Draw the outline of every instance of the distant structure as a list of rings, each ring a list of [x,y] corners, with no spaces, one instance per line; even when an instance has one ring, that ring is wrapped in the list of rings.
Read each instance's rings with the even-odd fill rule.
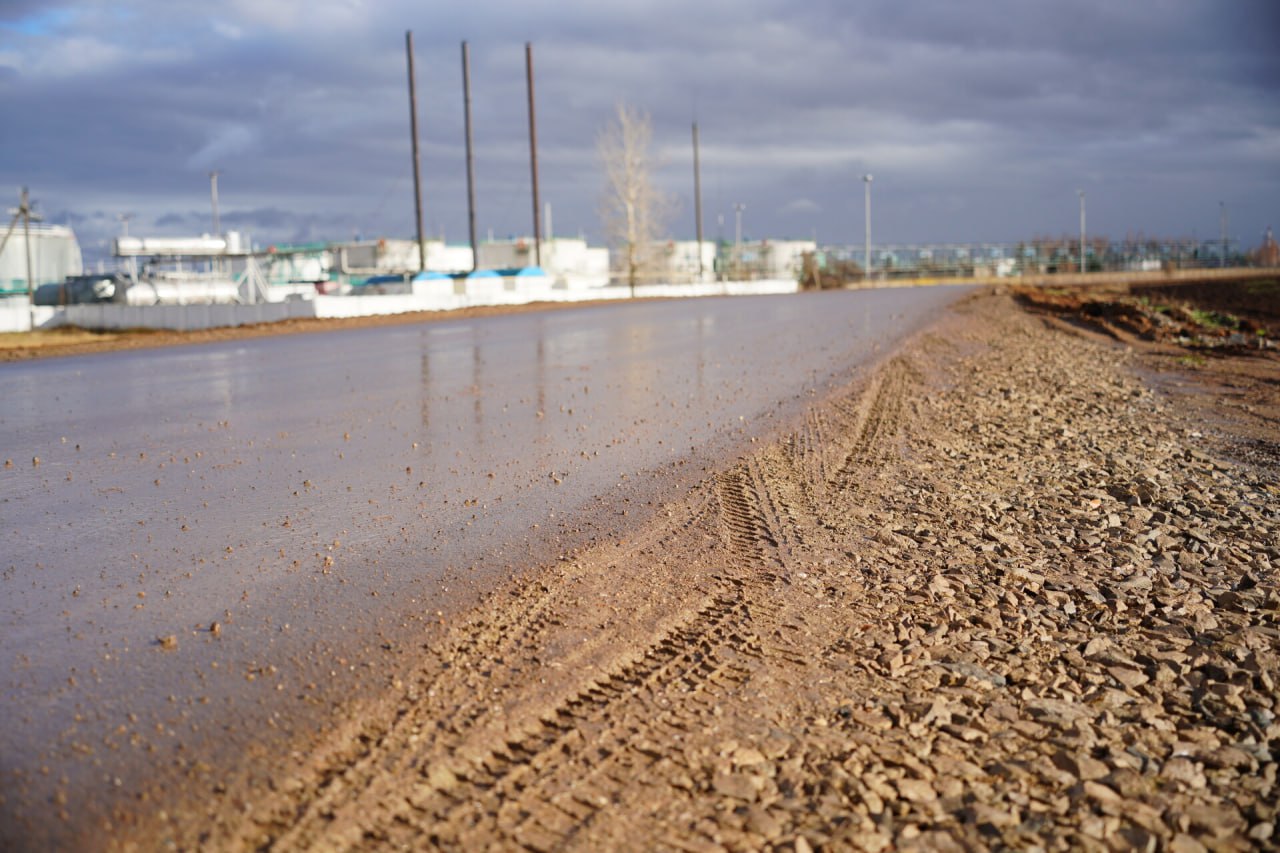
[[[437,272],[449,274],[469,272],[474,268],[474,260],[470,246],[447,244],[441,240],[424,240],[421,245],[425,250],[425,260],[420,255],[420,244],[415,240],[393,239],[380,239],[330,244],[328,250],[335,255],[334,267],[337,272],[357,277],[422,271]]]
[[[41,285],[62,283],[67,277],[80,275],[83,271],[83,261],[80,246],[72,229],[66,226],[33,223],[25,230],[20,225],[12,230],[0,253],[0,297],[27,295],[29,290],[38,290]],[[27,233],[30,237],[31,283],[27,275]]]
[[[1255,254],[1255,264],[1263,267],[1275,267],[1280,266],[1280,247],[1274,237],[1270,225],[1266,230],[1262,244]]]
[[[671,240],[652,243],[646,249],[645,279],[663,283],[678,284],[698,283],[713,281],[717,247],[714,242],[693,240]]]
[[[816,252],[817,244],[811,240],[777,240],[764,239],[731,244],[721,244],[717,264],[723,278],[750,280],[799,280],[803,271],[805,254]]]
[[[609,250],[602,247],[589,247],[585,239],[556,237],[544,239],[536,246],[532,238],[522,236],[505,240],[491,240],[479,244],[477,261],[479,269],[517,269],[535,266],[535,258],[540,254],[542,260],[541,268],[556,289],[575,290],[606,286],[609,282]]]

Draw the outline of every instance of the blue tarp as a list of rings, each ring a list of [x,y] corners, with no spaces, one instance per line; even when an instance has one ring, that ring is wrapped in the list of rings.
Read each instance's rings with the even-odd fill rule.
[[[401,274],[390,274],[386,275],[378,275],[370,277],[361,282],[353,282],[353,287],[397,283],[403,284],[406,280],[406,276]]]

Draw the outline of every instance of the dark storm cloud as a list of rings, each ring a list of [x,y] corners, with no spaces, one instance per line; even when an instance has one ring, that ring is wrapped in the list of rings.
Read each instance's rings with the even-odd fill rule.
[[[556,232],[598,234],[595,211],[601,180],[594,150],[596,134],[619,100],[650,110],[665,163],[659,180],[683,202],[673,232],[692,234],[690,122],[701,123],[707,232],[735,202],[746,202],[748,232],[839,241],[861,230],[861,173],[874,171],[877,234],[896,240],[1010,239],[1073,228],[1077,187],[1089,191],[1091,220],[1100,231],[1212,232],[1221,200],[1230,204],[1242,238],[1251,243],[1272,216],[1280,182],[1280,112],[1274,97],[1280,69],[1272,43],[1280,25],[1276,5],[1266,0],[1154,0],[1140,4],[990,0],[978,3],[884,0],[599,3],[576,0],[545,6],[486,0],[448,9],[411,2],[233,0],[217,5],[149,0],[107,5],[9,2],[0,13],[0,95],[9,116],[29,116],[0,137],[0,185],[37,187],[49,210],[135,211],[134,228],[205,229],[209,169],[219,169],[223,222],[269,240],[408,234],[412,227],[403,42],[406,28],[415,32],[428,230],[456,240],[465,236],[459,41],[471,40],[480,232],[515,233],[529,229],[523,44],[535,42],[543,198],[554,204]],[[114,213],[76,226],[103,235],[115,227]]]

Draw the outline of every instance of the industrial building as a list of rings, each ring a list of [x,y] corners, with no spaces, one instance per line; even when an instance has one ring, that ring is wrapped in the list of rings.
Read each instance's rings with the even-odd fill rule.
[[[717,246],[713,241],[682,240],[661,242],[653,245],[649,251],[654,278],[658,281],[676,284],[707,282],[715,280]]]
[[[802,271],[804,254],[816,252],[816,242],[811,240],[775,240],[764,239],[756,241],[746,241],[739,243],[722,243],[717,261],[721,280],[798,280]]]
[[[59,284],[70,276],[80,275],[84,271],[81,251],[74,232],[67,226],[32,223],[25,228],[19,223],[11,229],[0,253],[0,297],[24,295],[46,284]],[[28,280],[28,233],[30,237],[29,252],[31,274]]]
[[[609,252],[607,248],[589,247],[583,238],[551,238],[542,240],[536,252],[532,238],[521,237],[507,240],[482,242],[478,250],[478,266],[482,269],[519,269],[539,265],[556,289],[577,290],[606,286],[609,282]]]

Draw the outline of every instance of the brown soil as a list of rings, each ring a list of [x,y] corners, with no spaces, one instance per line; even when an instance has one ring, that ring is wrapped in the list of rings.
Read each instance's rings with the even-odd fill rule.
[[[1234,455],[1280,462],[1280,281],[1171,284],[1048,292],[1030,289],[1016,291],[1016,299],[1031,312],[1048,317],[1057,328],[1088,338],[1111,339],[1136,351],[1147,381],[1173,395],[1181,414],[1213,431],[1224,416],[1231,423],[1218,439],[1231,444]]]
[[[649,528],[529,573],[492,595],[427,651],[419,668],[384,697],[367,697],[325,748],[285,759],[267,789],[214,788],[202,802],[158,816],[123,815],[114,830],[122,848],[169,837],[181,847],[227,849],[983,849],[1240,849],[1275,846],[1280,607],[1274,568],[1280,556],[1274,388],[1280,375],[1274,351],[1222,351],[1189,370],[1157,342],[1125,345],[1068,322],[1071,306],[1036,302],[1037,318],[1003,295],[975,296],[864,379],[813,407],[794,433],[672,497]],[[1240,453],[1254,439],[1270,451]]]

